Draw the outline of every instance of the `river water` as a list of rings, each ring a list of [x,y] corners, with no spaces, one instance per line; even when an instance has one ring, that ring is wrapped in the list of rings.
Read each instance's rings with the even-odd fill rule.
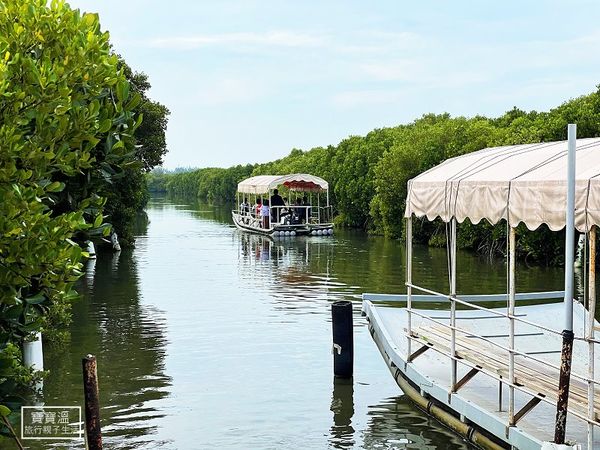
[[[360,316],[360,293],[365,292],[397,293],[404,291],[404,244],[355,232],[337,231],[333,237],[288,238],[275,241],[241,233],[232,226],[228,209],[155,197],[147,207],[148,221],[140,223],[136,248],[119,254],[101,253],[96,261],[89,261],[86,275],[78,287],[83,297],[75,303],[69,341],[64,347],[46,347],[45,363],[50,372],[44,387],[46,405],[83,405],[80,358],[89,353],[97,355],[105,448],[134,449],[467,449],[468,445],[414,407],[396,386],[368,332],[365,319]],[[334,380],[332,370],[330,304],[338,300],[353,300],[355,316],[355,375],[352,383]],[[506,268],[502,261],[490,262],[466,253],[459,253],[458,293],[500,293],[506,289]],[[416,283],[448,291],[446,257],[444,249],[416,248],[414,266]],[[563,269],[519,267],[517,291],[561,289]],[[84,448],[80,442],[57,444],[63,448]]]

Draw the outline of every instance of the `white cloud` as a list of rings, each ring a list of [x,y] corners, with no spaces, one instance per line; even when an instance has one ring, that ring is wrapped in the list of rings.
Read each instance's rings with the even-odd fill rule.
[[[559,77],[543,77],[531,79],[519,86],[501,87],[484,95],[485,100],[498,104],[503,104],[508,100],[516,103],[513,99],[519,99],[519,106],[527,109],[539,102],[542,99],[552,99],[542,109],[555,107],[559,105],[553,98],[560,98],[562,102],[570,100],[564,93],[575,93],[575,96],[589,93],[593,89],[597,79],[593,76],[587,76],[583,75],[572,77],[567,79]]]
[[[404,48],[417,49],[427,44],[427,39],[422,35],[414,32],[406,31],[395,32],[373,31],[368,31],[365,36],[381,43],[385,43],[388,48]]]
[[[372,80],[381,81],[389,81],[393,80],[402,81],[417,81],[423,77],[423,65],[417,60],[404,59],[402,60],[367,63],[359,65],[360,70]]]
[[[391,32],[369,31],[362,31],[351,35],[352,42],[336,42],[331,44],[332,49],[339,52],[358,55],[362,54],[383,56],[381,55],[395,55],[399,52],[406,53],[406,52],[415,53],[423,50],[427,43],[427,39],[417,33],[411,32]]]
[[[267,91],[265,87],[248,79],[230,78],[225,78],[203,86],[198,92],[195,99],[200,106],[212,106],[235,103],[253,102],[266,95]]]
[[[363,90],[345,91],[334,95],[332,99],[334,104],[340,107],[359,107],[365,105],[376,105],[397,103],[407,98],[407,92],[404,90],[390,89],[392,90]]]
[[[149,42],[150,46],[157,48],[164,48],[186,50],[212,46],[255,46],[278,47],[318,47],[324,45],[324,39],[322,36],[290,31],[271,31],[267,32],[240,32],[230,33],[208,34],[189,36],[176,36],[151,39]]]
[[[417,52],[423,49],[427,44],[427,40],[419,34],[411,32],[393,32],[367,31],[354,32],[348,35],[339,34],[308,32],[300,32],[289,30],[273,30],[261,32],[238,32],[156,37],[137,44],[154,48],[186,50],[217,46],[224,47],[245,47],[320,48],[342,54],[361,55],[392,55],[403,51]]]

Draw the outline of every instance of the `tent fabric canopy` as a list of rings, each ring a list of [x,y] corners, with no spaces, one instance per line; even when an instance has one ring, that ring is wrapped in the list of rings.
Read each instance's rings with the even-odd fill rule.
[[[279,186],[283,185],[294,191],[303,191],[318,192],[328,190],[328,182],[318,177],[307,174],[290,174],[286,175],[262,175],[249,178],[238,183],[238,192],[250,194],[265,194]]]
[[[512,228],[522,222],[532,231],[544,223],[553,231],[563,229],[566,220],[567,172],[568,141],[561,141],[489,148],[449,159],[414,178],[408,182],[408,193],[406,201],[405,218],[414,215],[432,220],[438,217],[447,222],[454,218],[461,223],[467,218],[474,224],[486,218],[493,225],[505,218]],[[577,139],[576,164],[575,225],[580,232],[587,232],[592,225],[600,225],[600,138]]]

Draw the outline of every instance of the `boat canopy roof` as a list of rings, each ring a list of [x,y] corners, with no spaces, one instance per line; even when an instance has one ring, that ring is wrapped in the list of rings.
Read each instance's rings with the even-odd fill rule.
[[[449,159],[409,181],[405,217],[410,217],[413,213],[418,217],[426,216],[430,221],[438,217],[447,222],[454,218],[461,222],[468,218],[474,224],[485,218],[493,225],[504,219],[514,228],[522,221],[531,231],[544,224],[554,231],[564,228],[566,219],[567,173],[568,141],[561,141],[489,148]],[[600,138],[577,139],[576,162],[575,225],[580,232],[587,232],[592,225],[600,225]]]
[[[318,177],[308,174],[289,174],[287,175],[265,175],[255,176],[244,180],[238,183],[238,192],[252,194],[265,194],[279,186],[283,185],[293,191],[301,191],[318,192],[328,190],[328,182]]]

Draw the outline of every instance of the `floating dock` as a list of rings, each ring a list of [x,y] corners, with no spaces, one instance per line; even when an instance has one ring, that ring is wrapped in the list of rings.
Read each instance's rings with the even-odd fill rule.
[[[518,322],[514,332],[515,348],[521,353],[515,356],[515,386],[514,392],[515,426],[508,426],[509,420],[509,324],[503,315],[478,310],[456,312],[456,326],[465,332],[456,333],[457,383],[452,391],[452,374],[450,310],[412,309],[412,347],[409,355],[407,333],[408,312],[406,308],[393,306],[394,296],[363,294],[363,311],[369,322],[369,330],[393,376],[399,384],[408,383],[425,399],[453,414],[460,421],[489,437],[501,447],[503,443],[524,450],[539,450],[543,443],[553,440],[562,338],[560,334],[550,332],[524,322]],[[577,377],[588,373],[587,361],[588,345],[579,339],[574,346],[567,429],[569,438],[578,442],[587,442],[587,407],[588,383]],[[553,323],[562,313],[563,307],[561,303],[515,307],[515,315],[523,320],[539,323]],[[577,302],[574,309],[574,332],[582,334],[587,311]],[[600,402],[595,401],[595,417],[600,413]],[[593,448],[600,447],[600,439],[596,437]],[[595,397],[599,399],[600,389],[595,387]],[[397,296],[397,300],[405,300],[406,296]],[[494,310],[504,314],[506,308]]]

